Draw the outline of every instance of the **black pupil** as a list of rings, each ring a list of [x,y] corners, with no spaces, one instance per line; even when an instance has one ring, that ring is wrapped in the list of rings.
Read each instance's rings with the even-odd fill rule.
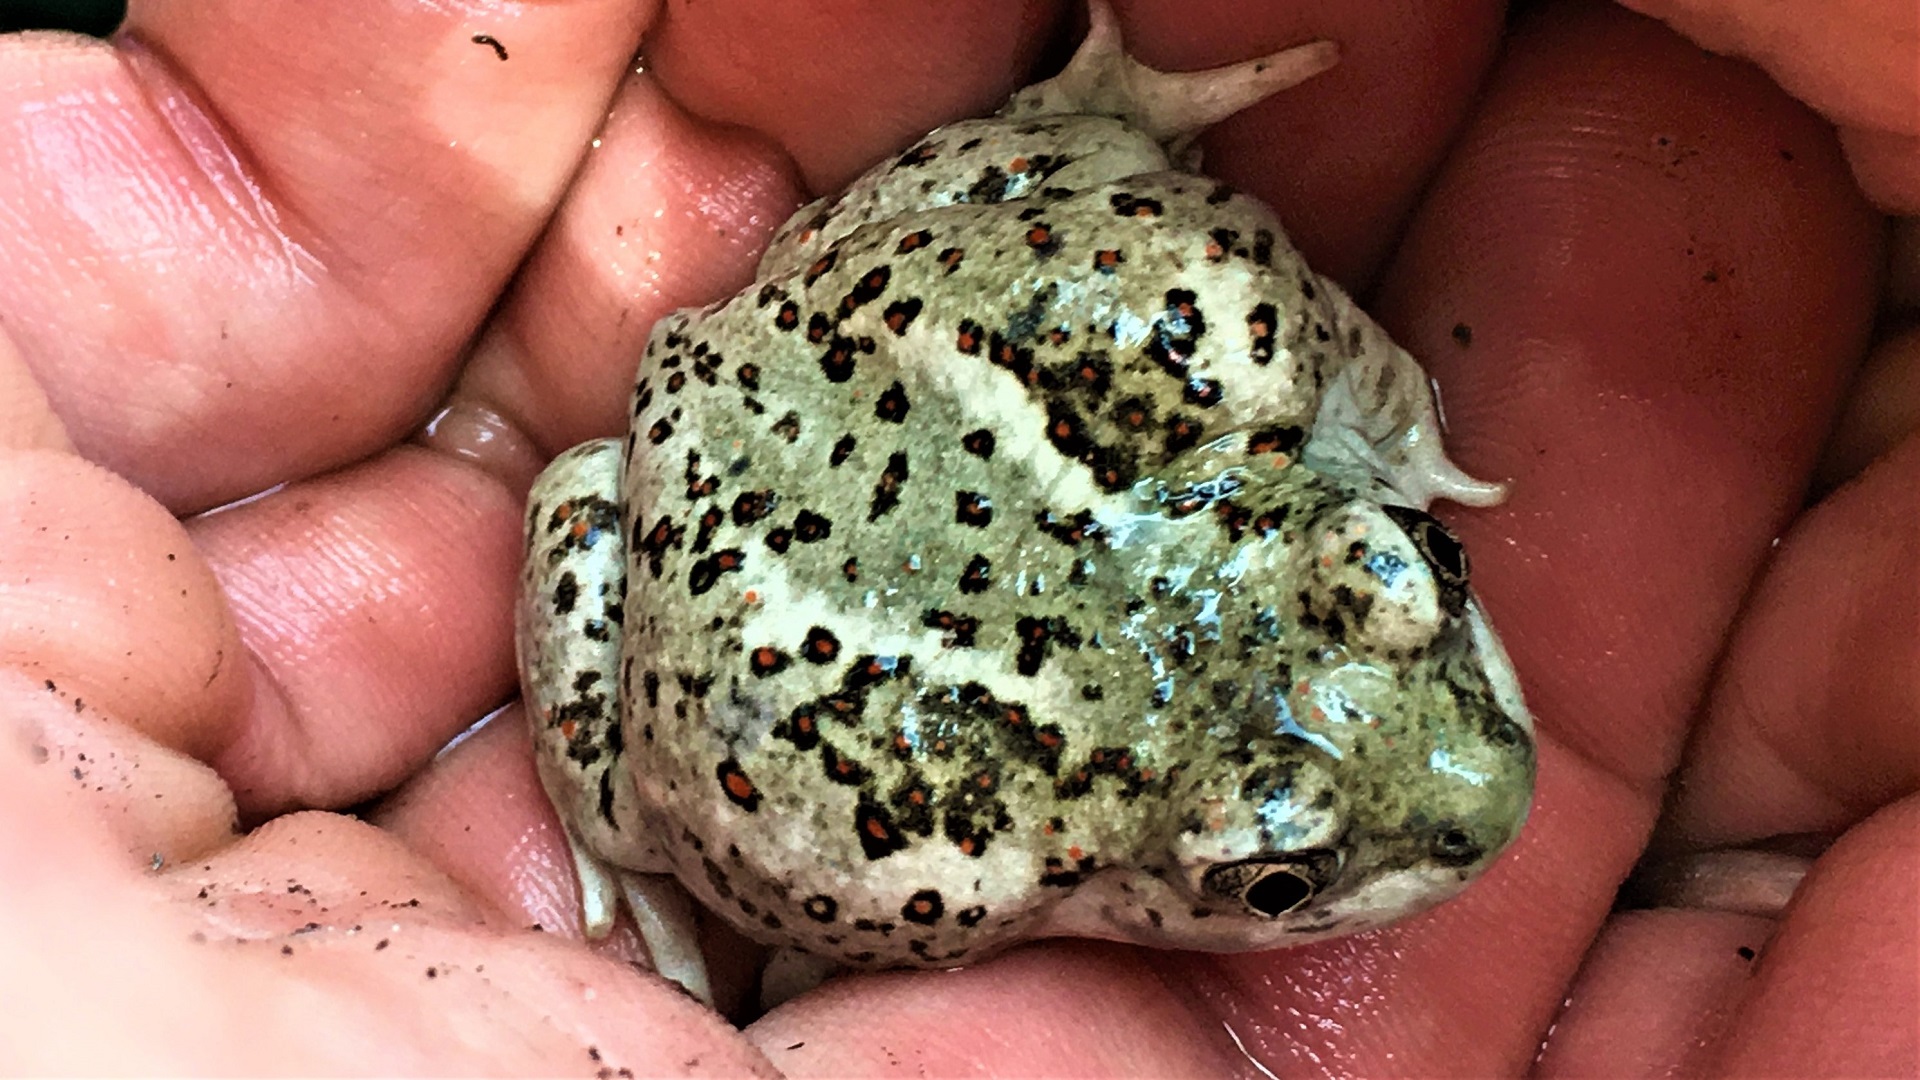
[[[1455,581],[1463,581],[1467,575],[1466,557],[1463,548],[1450,532],[1436,522],[1430,521],[1416,535],[1418,543],[1433,564],[1445,575]]]
[[[1310,898],[1313,889],[1305,880],[1289,871],[1277,870],[1263,876],[1248,887],[1243,898],[1248,906],[1265,915],[1277,916],[1292,910]]]
[[[1464,550],[1457,540],[1439,521],[1423,511],[1408,507],[1389,505],[1382,508],[1403,529],[1438,576],[1449,585],[1464,586],[1468,575],[1467,557]]]

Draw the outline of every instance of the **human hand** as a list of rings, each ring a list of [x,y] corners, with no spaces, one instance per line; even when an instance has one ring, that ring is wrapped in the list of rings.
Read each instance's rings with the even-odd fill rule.
[[[851,3],[678,5],[659,13],[612,1],[470,11],[136,2],[122,63],[101,48],[2,43],[1,329],[26,363],[0,352],[0,414],[15,448],[59,440],[27,392],[29,367],[80,448],[183,512],[290,479],[277,494],[180,526],[110,475],[51,452],[0,458],[0,494],[20,526],[0,534],[0,636],[12,710],[37,728],[43,768],[0,757],[0,931],[15,1070],[743,1072],[764,1053],[787,1072],[1222,1073],[1274,1069],[1425,1075],[1522,1070],[1556,1019],[1545,1067],[1611,1074],[1648,1062],[1776,1071],[1885,1072],[1911,1060],[1913,751],[1894,719],[1913,710],[1915,641],[1910,535],[1920,451],[1911,438],[1810,514],[1800,498],[1870,324],[1880,223],[1861,202],[1828,130],[1761,77],[1609,8],[1555,4],[1522,21],[1498,63],[1499,9],[1483,2],[1364,13],[1339,4],[1251,16],[1225,0],[1130,4],[1128,38],[1146,61],[1193,68],[1319,35],[1343,42],[1342,67],[1222,125],[1208,146],[1211,169],[1273,203],[1315,265],[1350,283],[1380,283],[1372,306],[1443,385],[1456,456],[1476,474],[1513,479],[1514,499],[1496,512],[1450,513],[1540,716],[1542,771],[1534,822],[1509,858],[1461,899],[1399,928],[1304,949],[1237,957],[1164,956],[1099,944],[1043,944],[965,971],[846,978],[735,1033],[660,983],[622,967],[634,941],[576,946],[571,875],[513,713],[432,761],[445,739],[512,693],[508,609],[518,553],[518,489],[547,453],[618,427],[639,344],[655,316],[743,285],[759,242],[789,207],[940,121],[985,110],[1028,77],[1057,9],[961,1],[905,12]],[[1615,887],[1640,856],[1695,720],[1675,834],[1732,843],[1781,832],[1843,832],[1754,966],[1735,952],[1765,943],[1771,922],[1711,912],[1609,914]],[[285,816],[233,843],[228,816],[350,805],[405,783],[372,814],[386,832],[331,814]],[[458,381],[424,448],[391,445]],[[622,75],[643,31],[649,72]],[[1782,782],[1772,759],[1815,765]]]

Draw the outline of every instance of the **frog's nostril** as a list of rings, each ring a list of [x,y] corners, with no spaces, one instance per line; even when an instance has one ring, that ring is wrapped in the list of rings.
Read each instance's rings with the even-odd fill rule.
[[[1433,857],[1438,861],[1451,866],[1466,866],[1477,862],[1484,856],[1484,850],[1464,829],[1450,828],[1435,836],[1431,849]]]

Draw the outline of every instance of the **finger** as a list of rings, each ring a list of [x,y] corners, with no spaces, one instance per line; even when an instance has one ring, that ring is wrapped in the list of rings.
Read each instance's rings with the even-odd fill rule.
[[[808,188],[817,195],[838,189],[871,164],[943,122],[990,112],[1026,81],[1061,14],[1058,0],[1022,0],[1016,5],[980,0],[877,5],[841,0],[798,5],[745,0],[671,5],[645,43],[648,64],[672,97],[696,116],[724,125],[738,125],[770,136],[793,157]]]
[[[1888,1076],[1912,1074],[1916,1065],[1920,938],[1913,914],[1920,902],[1911,868],[1920,815],[1910,800],[1886,810],[1849,833],[1818,862],[1782,919],[1674,908],[1626,913],[1611,920],[1567,997],[1570,1004],[1545,1043],[1537,1072],[1547,1076],[1703,1075]]]
[[[0,234],[0,306],[8,312],[8,330],[84,453],[125,473],[178,509],[197,508],[364,455],[417,422],[444,389],[458,351],[547,215],[597,123],[653,6],[606,0],[523,6],[486,15],[449,5],[148,2],[135,4],[114,44],[39,34],[0,40]]]
[[[1902,131],[1887,131],[1871,128],[1842,128],[1840,134],[1842,143],[1861,188],[1878,207],[1891,214],[1911,216],[1920,214],[1920,129],[1920,119],[1911,129]]]
[[[374,808],[367,818],[439,867],[473,895],[514,916],[518,924],[583,942],[579,915],[580,899],[563,833],[535,774],[524,713],[513,705],[481,723]],[[629,953],[622,959],[644,959],[643,953]]]
[[[666,97],[651,74],[634,74],[625,81],[590,157],[485,333],[463,378],[455,407],[498,410],[534,438],[544,459],[583,439],[616,433],[627,416],[627,399],[642,348],[655,320],[679,307],[701,304],[746,286],[769,232],[802,200],[790,165],[778,149],[760,137],[690,119]]]
[[[1824,453],[1817,474],[1817,489],[1823,493],[1852,478],[1915,432],[1920,432],[1920,325],[1897,332],[1877,344],[1859,371]]]
[[[1920,12],[1899,0],[1851,0],[1824,6],[1818,19],[1791,5],[1754,5],[1725,0],[1624,0],[1625,6],[1662,20],[1707,48],[1749,59],[1759,64],[1790,93],[1826,115],[1842,128],[1842,139],[1862,186],[1877,204],[1892,212],[1920,213],[1920,82],[1914,79],[1914,57],[1920,50]]]
[[[1533,821],[1515,853],[1464,897],[1407,928],[1337,947],[1222,960],[1218,975],[1267,1019],[1249,1045],[1266,1061],[1339,1061],[1350,1072],[1511,1072],[1524,1068],[1640,848],[1728,621],[1775,534],[1795,508],[1849,368],[1863,348],[1874,299],[1871,261],[1879,223],[1856,195],[1828,128],[1747,67],[1704,55],[1656,25],[1602,6],[1562,4],[1541,10],[1517,30],[1476,114],[1418,213],[1382,285],[1384,318],[1443,386],[1452,448],[1473,473],[1512,480],[1513,496],[1503,509],[1452,516],[1476,563],[1477,588],[1516,662],[1540,727],[1541,769]],[[1351,1021],[1354,1002],[1365,1001],[1367,1023]]]
[[[1651,23],[1601,6],[1555,6],[1519,33],[1478,117],[1419,215],[1381,293],[1382,316],[1439,380],[1453,447],[1474,473],[1512,479],[1514,496],[1502,508],[1457,519],[1477,559],[1477,584],[1519,665],[1542,723],[1600,766],[1642,784],[1664,776],[1732,614],[1775,537],[1798,509],[1821,442],[1868,339],[1875,299],[1874,268],[1883,225],[1854,191],[1827,126],[1746,66],[1705,55]]]
[[[512,695],[511,603],[520,550],[520,499],[492,476],[447,457],[404,448],[346,472],[289,486],[269,496],[194,520],[190,530],[230,598],[249,659],[243,666],[261,687],[243,721],[210,758],[233,786],[243,811],[261,816],[299,806],[345,806],[391,787],[418,768],[447,740]]]
[[[1546,1037],[1535,1073],[1544,1077],[1703,1075],[1708,1057],[1706,1039],[1720,1031],[1751,981],[1757,951],[1775,928],[1771,918],[1673,909],[1629,912],[1611,919],[1586,959],[1567,997],[1571,1004]]]
[[[172,865],[228,842],[234,825],[234,802],[224,783],[192,755],[209,753],[237,724],[251,694],[234,625],[217,584],[173,516],[118,477],[62,451],[0,449],[0,611],[0,697],[8,723],[0,727],[0,757],[17,754],[39,766],[72,819],[103,830],[122,859],[147,869]],[[58,442],[58,423],[43,411],[41,432]],[[15,385],[33,391],[31,379]]]
[[[236,828],[236,810],[231,791],[212,769],[190,756],[160,744],[115,719],[94,711],[76,711],[56,693],[20,680],[2,692],[9,716],[26,744],[28,758],[59,782],[56,787],[75,819],[93,821],[111,835],[128,865],[156,871],[190,861],[231,842]]]
[[[406,1069],[435,1074],[496,1073],[658,1075],[708,1069],[707,1075],[773,1075],[764,1060],[715,1017],[682,996],[564,942],[490,922],[494,915],[380,831],[346,817],[313,813],[287,817],[186,871],[141,877],[114,863],[110,841],[46,792],[44,783],[10,753],[0,753],[0,872],[10,884],[0,895],[0,993],[12,1004],[0,1017],[0,1054],[12,1071],[355,1074]]]
[[[1911,438],[1803,517],[1785,539],[1750,600],[1717,677],[1706,718],[1689,751],[1662,833],[1671,846],[1714,847],[1783,834],[1839,832],[1920,787],[1920,744],[1911,719],[1920,713],[1920,582],[1913,573],[1920,547],[1908,524],[1920,513],[1920,438]]]
[[[1755,6],[1722,0],[1629,0],[1623,5],[1663,21],[1706,48],[1747,58],[1763,66],[1788,92],[1844,125],[1910,131],[1920,120],[1920,86],[1913,81],[1913,57],[1920,48],[1920,17],[1910,5],[1886,0],[1847,0],[1822,7],[1823,19],[1808,19],[1788,5]]]
[[[1920,880],[1913,872],[1913,853],[1920,848],[1920,802],[1910,798],[1887,808],[1846,834],[1815,866],[1776,936],[1764,946],[1752,985],[1719,1042],[1720,1052],[1712,1070],[1722,1075],[1910,1076],[1920,1062],[1920,932]]]
[[[1495,54],[1503,28],[1504,5],[1486,0],[1453,0],[1436,4],[1244,4],[1231,0],[1132,0],[1123,12],[1129,46],[1143,61],[1170,69],[1190,70],[1255,56],[1318,37],[1336,41],[1341,50],[1337,67],[1221,123],[1203,139],[1205,170],[1262,199],[1274,208],[1312,267],[1354,290],[1371,283],[1404,226],[1408,213],[1459,128]]]
[[[161,506],[106,471],[70,455],[49,451],[23,451],[0,454],[0,580],[9,584],[0,590],[0,666],[24,677],[71,710],[119,719],[156,743],[196,756],[206,756],[232,732],[252,693],[234,623],[218,584],[177,522]]]

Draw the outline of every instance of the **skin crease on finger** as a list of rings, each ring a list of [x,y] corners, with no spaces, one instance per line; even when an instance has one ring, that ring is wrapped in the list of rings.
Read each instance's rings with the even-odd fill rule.
[[[72,447],[63,425],[52,411],[40,386],[9,337],[0,329],[0,450],[46,449],[72,452]]]

